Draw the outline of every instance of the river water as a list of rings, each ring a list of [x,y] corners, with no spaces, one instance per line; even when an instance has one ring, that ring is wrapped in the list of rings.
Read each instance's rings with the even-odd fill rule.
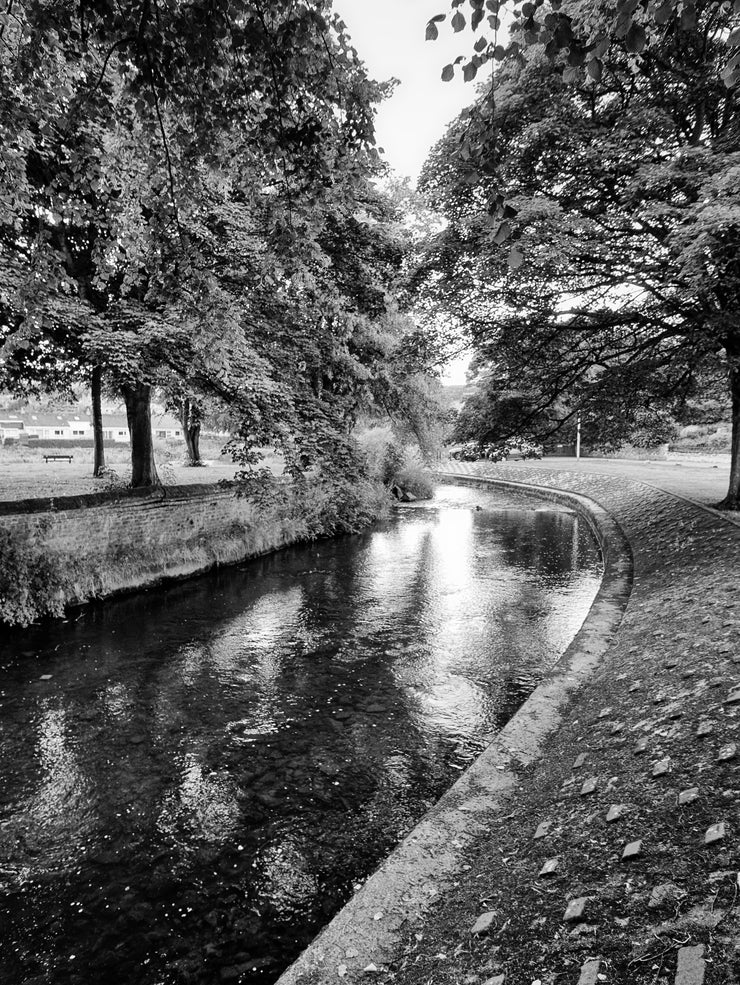
[[[602,569],[599,550],[586,524],[570,512],[484,490],[442,485],[433,502],[402,508],[373,532],[286,551],[199,579],[82,610],[66,623],[27,631],[0,645],[0,982],[63,985],[160,985],[273,981],[503,725],[577,633],[597,590]]]

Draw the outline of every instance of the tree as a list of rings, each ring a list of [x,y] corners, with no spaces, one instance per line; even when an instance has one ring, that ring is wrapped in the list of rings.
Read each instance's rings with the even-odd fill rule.
[[[495,87],[496,64],[533,47],[544,52],[559,67],[565,81],[573,82],[581,78],[601,82],[605,64],[604,57],[612,42],[620,43],[638,67],[647,44],[664,41],[666,36],[696,30],[702,20],[711,25],[740,13],[740,0],[558,0],[529,0],[520,5],[504,0],[450,0],[452,15],[450,25],[456,33],[470,29],[474,35],[483,27],[474,44],[472,53],[462,54],[442,69],[442,80],[451,81],[459,65],[466,83],[473,81],[484,66],[490,64],[491,81],[486,98],[471,111],[478,124],[490,125],[490,110],[495,108]],[[740,24],[737,17],[719,39],[722,77],[728,89],[736,89],[740,81]],[[507,219],[514,209],[497,181],[489,184],[487,205],[490,213],[501,219]],[[473,127],[459,134],[460,152],[466,155],[478,153],[478,127]],[[441,12],[430,19],[426,28],[426,40],[437,40],[440,22],[447,20],[447,14]]]
[[[331,215],[352,214],[355,194],[376,165],[371,104],[383,90],[368,81],[340,22],[326,2],[271,3],[179,2],[162,6],[125,0],[114,5],[29,0],[15,4],[2,23],[0,126],[0,268],[5,275],[2,300],[9,313],[3,335],[6,360],[26,346],[53,350],[58,358],[101,367],[125,397],[132,439],[132,482],[147,485],[157,481],[152,452],[149,401],[152,386],[175,374],[198,393],[232,401],[247,445],[278,438],[289,448],[301,428],[307,441],[310,416],[287,381],[276,378],[279,364],[263,347],[271,332],[260,303],[275,290],[294,306],[285,326],[305,320],[299,280],[323,252],[319,242]],[[236,247],[249,241],[246,258]]]
[[[550,58],[567,55],[567,63],[561,63],[566,81],[574,81],[586,71],[588,77],[600,81],[605,65],[603,58],[613,40],[621,42],[628,53],[638,57],[649,44],[674,31],[692,32],[703,22],[721,21],[731,13],[740,14],[740,0],[606,0],[530,0],[521,4],[506,0],[449,0],[454,13],[449,23],[456,34],[469,27],[474,34],[482,27],[471,57],[462,55],[442,69],[442,78],[447,82],[454,77],[456,66],[461,64],[465,81],[472,81],[485,62],[498,61],[529,46],[541,46]],[[723,36],[725,46],[722,56],[722,78],[729,89],[740,83],[740,33],[734,24]],[[446,13],[439,13],[427,21],[426,40],[436,40],[439,30],[437,25],[447,19]],[[507,44],[500,32],[507,26],[510,38]]]
[[[724,507],[738,509],[740,492],[740,211],[736,191],[740,177],[739,115],[734,96],[722,79],[725,37],[735,21],[708,3],[697,10],[697,25],[689,30],[673,29],[644,48],[638,65],[625,45],[615,41],[600,54],[605,69],[598,80],[571,82],[542,47],[507,55],[497,76],[493,100],[482,97],[475,112],[465,113],[429,160],[421,184],[448,219],[415,282],[469,329],[480,359],[507,388],[537,395],[531,419],[565,408],[560,423],[580,411],[599,413],[612,436],[628,431],[646,406],[674,408],[691,397],[709,380],[724,374],[733,406],[733,449],[730,483]],[[507,204],[504,218],[490,214],[491,196],[501,193]],[[468,153],[456,154],[464,131]]]

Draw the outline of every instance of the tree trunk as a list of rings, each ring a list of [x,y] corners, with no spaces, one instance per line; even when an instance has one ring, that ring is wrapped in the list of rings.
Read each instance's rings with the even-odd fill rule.
[[[730,478],[728,492],[725,498],[717,505],[717,509],[730,510],[740,510],[740,350],[736,353],[728,350],[730,365],[729,379],[732,402],[732,428]]]
[[[101,397],[102,387],[102,369],[101,365],[94,365],[92,372],[91,392],[93,433],[94,443],[94,465],[93,474],[95,478],[103,475],[106,467],[105,458]]]
[[[180,401],[179,416],[185,441],[189,465],[197,466],[202,464],[199,449],[200,425],[193,405],[189,398],[184,398]]]
[[[150,411],[151,395],[151,388],[148,384],[136,383],[138,384],[123,387],[122,392],[125,403],[130,436],[132,469],[131,486],[135,488],[161,485],[154,458]]]

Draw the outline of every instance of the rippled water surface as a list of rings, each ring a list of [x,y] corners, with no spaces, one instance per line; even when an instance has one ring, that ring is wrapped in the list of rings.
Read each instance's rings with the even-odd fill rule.
[[[487,737],[505,723],[579,629],[597,589],[602,563],[587,525],[569,513],[479,490],[446,485],[432,503],[403,508],[374,533],[286,551],[224,572],[84,611],[77,621],[19,635],[0,647],[0,981],[127,985],[272,981],[485,745]]]

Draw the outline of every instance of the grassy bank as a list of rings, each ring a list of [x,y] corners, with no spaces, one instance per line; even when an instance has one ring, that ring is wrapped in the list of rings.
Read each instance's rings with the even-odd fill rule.
[[[27,516],[15,514],[0,518],[0,621],[11,626],[26,626],[42,618],[63,616],[70,605],[163,583],[257,556],[285,546],[363,529],[388,508],[388,492],[376,482],[328,483],[315,480],[299,488],[283,487],[270,501],[256,505],[228,490],[204,487],[196,490],[178,487],[133,498],[115,492],[70,503],[50,501],[49,508]],[[110,514],[115,516],[114,533],[99,549],[77,550],[69,536],[70,525],[79,527],[79,538],[85,538],[87,529],[110,528]],[[145,522],[156,525],[158,537],[148,536]],[[197,499],[201,498],[210,506],[204,511]],[[65,531],[60,547],[59,530]]]

